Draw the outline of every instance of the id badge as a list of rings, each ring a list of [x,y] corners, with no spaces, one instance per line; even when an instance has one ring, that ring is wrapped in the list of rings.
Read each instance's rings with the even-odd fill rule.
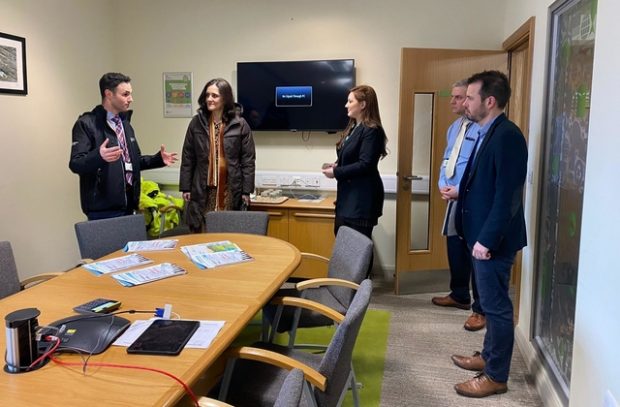
[[[125,171],[128,172],[133,172],[132,163],[124,163],[125,167]]]

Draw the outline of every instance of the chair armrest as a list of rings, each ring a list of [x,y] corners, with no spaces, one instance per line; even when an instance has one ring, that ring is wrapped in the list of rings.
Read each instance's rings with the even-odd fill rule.
[[[225,352],[226,358],[237,358],[257,361],[270,364],[290,371],[295,368],[302,370],[304,374],[304,378],[314,386],[324,392],[327,384],[327,378],[314,369],[290,357],[271,351],[254,347],[242,346],[244,347],[232,348]]]
[[[231,405],[221,401],[206,397],[201,397],[198,401],[198,405],[201,407],[232,407]]]
[[[276,297],[271,300],[270,304],[276,305],[291,306],[306,309],[317,312],[321,314],[339,324],[344,320],[344,316],[331,308],[324,305],[320,303],[310,300],[302,298],[296,297],[290,297]]]
[[[347,287],[356,290],[360,287],[358,284],[348,280],[332,278],[316,278],[312,279],[303,281],[296,284],[296,290],[301,291],[310,288],[314,288],[323,286],[328,285]]]
[[[302,259],[314,260],[319,261],[326,263],[329,263],[329,259],[327,257],[319,255],[312,253],[305,252],[301,252],[301,255]]]
[[[27,279],[20,281],[20,289],[24,289],[28,287],[28,286],[32,286],[43,282],[49,280],[62,274],[64,274],[60,272],[57,272],[53,273],[47,273],[41,274],[27,278]]]

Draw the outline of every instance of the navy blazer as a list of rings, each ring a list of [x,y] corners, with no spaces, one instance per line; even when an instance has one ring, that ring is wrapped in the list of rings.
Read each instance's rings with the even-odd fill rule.
[[[384,198],[384,187],[378,169],[378,163],[385,146],[384,141],[385,133],[381,127],[375,128],[367,127],[360,124],[352,132],[337,151],[337,165],[334,169],[334,175],[337,181],[336,216],[349,219],[362,219],[369,220],[375,224],[382,213]]]
[[[527,146],[520,129],[502,113],[495,121],[484,138],[473,163],[469,164],[459,186],[459,194],[455,222],[458,234],[466,240],[467,244],[471,247],[477,242],[488,248],[492,254],[508,256],[513,255],[527,244],[527,240],[523,206],[523,189],[527,171]]]

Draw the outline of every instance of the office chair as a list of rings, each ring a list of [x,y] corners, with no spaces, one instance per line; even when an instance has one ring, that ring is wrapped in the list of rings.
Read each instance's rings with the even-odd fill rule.
[[[286,377],[279,392],[273,407],[298,407],[300,404],[302,394],[304,386],[304,373],[299,369],[292,369]],[[232,407],[231,405],[223,402],[206,397],[201,397],[199,400],[199,407]]]
[[[328,277],[307,280],[297,283],[294,289],[280,290],[277,295],[299,296],[325,305],[345,315],[359,283],[365,279],[372,256],[373,244],[371,239],[349,227],[343,226],[338,230],[331,258],[329,259],[314,254],[302,253],[302,257],[319,259],[328,263]],[[269,322],[272,322],[270,338],[273,339],[276,331],[280,333],[289,332],[289,347],[294,346],[297,328],[325,326],[333,325],[333,321],[316,312],[308,310],[285,308],[280,305],[276,308],[273,304],[269,304],[262,309],[265,317],[263,332],[263,340],[268,329],[265,325]],[[280,322],[275,330],[273,323],[277,312],[281,312]]]
[[[372,283],[367,279],[361,283],[350,305],[347,314],[343,315],[319,303],[296,297],[283,297],[279,300],[286,306],[300,307],[317,311],[339,324],[325,353],[317,354],[264,342],[258,342],[249,347],[233,348],[225,353],[229,358],[220,389],[220,399],[237,405],[272,406],[275,402],[275,389],[279,389],[285,377],[284,369],[300,368],[304,373],[306,383],[302,397],[304,404],[315,405],[322,407],[340,405],[349,387],[352,389],[355,407],[359,405],[359,398],[351,365],[353,348],[371,297]]]
[[[146,227],[143,215],[138,214],[113,218],[80,222],[75,224],[75,231],[82,259],[96,259],[123,248],[128,241],[142,241],[147,239]]]
[[[206,214],[206,231],[209,233],[244,233],[260,235],[266,235],[269,221],[269,216],[267,212],[259,211],[211,211]]]
[[[50,273],[40,274],[21,281],[19,279],[13,252],[10,242],[6,241],[0,241],[0,299],[18,292],[28,287],[48,280],[62,274],[60,273]]]

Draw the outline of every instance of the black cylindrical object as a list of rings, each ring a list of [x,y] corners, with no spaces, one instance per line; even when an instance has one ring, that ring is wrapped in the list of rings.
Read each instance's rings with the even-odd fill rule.
[[[38,356],[38,347],[36,337],[36,329],[38,325],[37,317],[41,314],[37,308],[27,308],[15,311],[5,316],[6,328],[6,364],[3,369],[9,373],[20,373],[28,370],[28,366],[34,362]]]

